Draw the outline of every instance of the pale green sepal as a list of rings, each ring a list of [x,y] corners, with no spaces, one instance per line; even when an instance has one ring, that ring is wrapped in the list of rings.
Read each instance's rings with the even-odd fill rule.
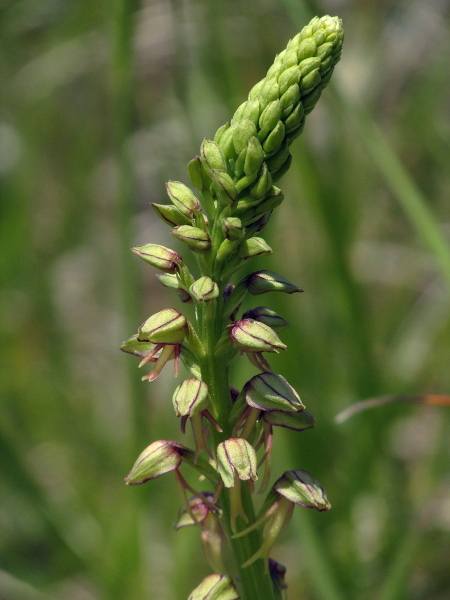
[[[219,293],[218,285],[211,278],[207,276],[203,276],[194,282],[191,286],[189,290],[192,297],[198,302],[208,302],[217,298]]]
[[[197,588],[194,589],[189,596],[188,600],[235,600],[239,598],[239,595],[236,591],[231,579],[228,575],[220,574],[213,574],[206,577]]]
[[[272,488],[290,501],[305,508],[315,508],[320,511],[328,510],[331,506],[327,498],[324,490],[318,481],[313,478],[307,471],[301,470],[292,470],[284,473],[277,481]]]
[[[272,186],[272,177],[266,163],[263,163],[262,167],[261,172],[255,184],[250,188],[250,194],[253,198],[258,199],[263,199],[270,190]]]
[[[149,480],[156,478],[168,472],[176,470],[181,464],[183,455],[190,453],[193,455],[192,451],[184,445],[174,441],[161,440],[153,443],[146,448],[138,457],[130,472],[125,479],[126,485],[137,485],[142,484]]]
[[[319,68],[317,68],[301,78],[299,86],[302,95],[306,95],[319,85],[321,81],[321,76]]]
[[[285,112],[289,110],[289,114],[291,111],[293,106],[294,106],[299,102],[300,98],[300,92],[298,84],[293,84],[285,92],[280,99],[280,105],[282,112],[282,116],[286,117],[288,113]]]
[[[225,171],[213,169],[211,173],[212,181],[217,198],[224,205],[230,205],[237,201],[238,197],[238,191],[231,177]]]
[[[168,195],[178,210],[183,214],[189,217],[193,216],[193,213],[201,210],[201,204],[192,191],[192,190],[182,183],[177,181],[168,181],[166,184],[166,188]]]
[[[263,239],[259,237],[254,237],[244,241],[239,245],[238,253],[240,259],[246,260],[258,256],[267,255],[272,253],[273,251]]]
[[[204,382],[192,377],[183,381],[176,389],[173,395],[172,400],[177,417],[187,416],[191,417],[199,413],[207,407],[208,403],[208,386]]]
[[[121,344],[120,349],[121,350],[126,353],[143,358],[149,354],[154,347],[154,344],[150,342],[142,342],[137,339],[138,335],[136,334],[129,339]]]
[[[223,480],[225,487],[230,488],[235,486],[235,473],[239,479],[255,481],[258,479],[256,469],[257,462],[255,450],[246,439],[239,438],[231,438],[219,444],[217,448],[217,469]]]
[[[297,431],[302,431],[314,427],[315,421],[312,415],[308,411],[304,410],[291,413],[277,410],[275,411],[268,411],[263,413],[263,418],[266,423],[272,426],[278,426]]]
[[[244,118],[236,124],[233,134],[233,143],[235,152],[238,154],[243,150],[247,148],[249,140],[252,136],[256,136],[257,132],[255,123],[248,118]]]
[[[141,341],[148,341],[157,344],[179,344],[183,342],[188,330],[188,323],[186,318],[175,309],[164,309],[150,317],[139,327],[137,339]]]
[[[175,237],[186,244],[192,249],[200,251],[205,251],[209,249],[211,245],[210,237],[208,233],[199,228],[187,225],[182,225],[172,229],[170,233]]]
[[[301,61],[300,68],[302,79],[310,73],[314,71],[319,68],[321,63],[320,58],[315,57],[311,57]]]
[[[302,121],[304,117],[305,113],[305,109],[303,104],[303,100],[300,102],[298,102],[284,122],[286,131],[289,132],[298,126]]]
[[[298,60],[300,64],[306,58],[314,57],[315,53],[316,53],[317,45],[314,39],[310,37],[305,39],[299,44],[298,51]]]
[[[200,156],[203,168],[210,177],[212,176],[211,171],[214,170],[221,170],[226,171],[226,163],[224,154],[217,143],[209,139],[205,138],[202,143],[200,151]]]
[[[173,227],[179,225],[186,224],[190,224],[191,220],[189,217],[183,214],[173,205],[162,205],[154,203],[149,204],[155,212],[157,216],[167,224]]]
[[[301,68],[297,65],[292,66],[281,73],[278,79],[279,88],[280,90],[280,95],[284,94],[288,89],[291,86],[299,83],[301,76]]]
[[[276,79],[266,79],[260,90],[258,95],[260,103],[260,108],[262,112],[268,105],[270,103],[274,101],[278,101],[280,96],[278,83]]]
[[[294,388],[289,384],[285,378],[280,375],[270,372],[264,372],[255,376],[246,383],[243,390],[247,404],[254,408],[264,411],[276,411],[295,412],[305,409],[300,398]]]
[[[278,99],[269,103],[263,111],[259,120],[259,131],[257,136],[260,141],[263,141],[265,138],[275,126],[279,120],[281,116],[282,111],[280,102]]]
[[[209,185],[209,178],[204,171],[202,166],[200,156],[196,156],[188,163],[187,168],[189,178],[194,186],[201,191],[205,190]],[[182,224],[181,222],[176,224]]]
[[[283,141],[285,134],[285,125],[280,119],[263,143],[263,149],[266,155],[266,156],[275,153],[280,147]]]
[[[289,145],[286,139],[282,144],[280,148],[276,153],[266,160],[266,164],[271,172],[278,170],[285,162],[289,156]]]
[[[253,174],[244,176],[236,182],[236,188],[239,193],[240,193],[255,181],[258,175],[258,173],[256,170]]]
[[[214,142],[215,142],[220,145],[220,142],[224,133],[228,130],[231,124],[230,121],[219,127],[214,136]]]
[[[147,263],[167,273],[174,273],[182,262],[182,257],[174,251],[161,245],[153,244],[148,244],[140,246],[132,248],[133,252]]]
[[[257,174],[263,162],[264,158],[264,152],[260,142],[257,137],[253,136],[249,138],[246,150],[245,156],[245,160],[243,166],[243,170],[245,175],[250,176],[256,172]]]
[[[224,237],[230,240],[241,240],[245,234],[245,230],[240,219],[236,217],[228,217],[223,219],[222,224],[222,230]]]
[[[286,345],[282,343],[277,334],[268,326],[255,320],[249,319],[241,319],[228,326],[232,343],[238,350],[246,352],[276,352],[286,349]]]
[[[282,276],[270,270],[262,270],[250,274],[246,277],[245,282],[248,290],[251,295],[258,295],[274,291],[290,294],[298,292],[304,292],[299,287],[292,283]]]

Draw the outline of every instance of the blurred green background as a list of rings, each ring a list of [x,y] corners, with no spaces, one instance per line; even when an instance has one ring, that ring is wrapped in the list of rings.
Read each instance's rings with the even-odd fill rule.
[[[0,600],[183,600],[207,572],[196,530],[173,531],[179,504],[174,479],[167,477],[137,488],[126,488],[122,481],[141,449],[156,439],[182,439],[170,400],[175,384],[169,368],[152,385],[141,384],[136,360],[117,349],[152,312],[181,304],[156,280],[154,271],[129,252],[130,246],[153,241],[178,248],[147,203],[166,202],[164,184],[168,178],[187,182],[186,163],[244,99],[288,41],[313,15],[336,14],[345,20],[346,38],[342,60],[293,151],[294,163],[281,185],[287,197],[264,233],[275,254],[250,266],[278,271],[307,291],[300,296],[262,297],[293,325],[281,335],[289,350],[270,363],[292,383],[317,421],[317,428],[300,434],[276,432],[274,477],[292,468],[306,468],[325,486],[333,508],[325,515],[299,509],[272,555],[288,567],[289,600],[448,600],[450,596],[450,455],[449,408],[400,403],[360,413],[339,426],[333,419],[338,412],[361,399],[400,394],[450,393],[450,285],[450,69],[449,2],[442,0],[308,0],[166,0],[94,2],[86,0],[1,0],[0,5],[0,175],[2,179],[0,211],[1,250],[0,255],[0,445],[2,489],[0,500]],[[254,368],[241,359],[233,377],[236,387],[254,374]]]

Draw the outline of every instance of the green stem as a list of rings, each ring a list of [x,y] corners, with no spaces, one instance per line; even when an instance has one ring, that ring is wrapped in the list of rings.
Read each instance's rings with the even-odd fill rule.
[[[229,421],[229,414],[231,407],[231,398],[229,388],[229,370],[222,357],[215,355],[215,350],[223,331],[223,302],[221,294],[217,300],[207,303],[202,303],[198,308],[198,323],[202,325],[198,332],[205,349],[205,356],[201,364],[202,380],[208,385],[213,411],[222,429],[222,433],[213,431],[214,446],[232,436],[232,427]],[[232,533],[230,523],[230,507],[228,490],[224,489],[221,494],[220,501],[223,514],[222,521],[223,526],[231,542],[231,547],[237,572],[239,576],[240,600],[276,600],[275,594],[269,573],[265,571],[264,560],[259,560],[244,569],[240,566],[253,555],[262,546],[262,537],[259,529],[239,538],[231,539]],[[242,497],[242,503],[249,522],[245,523],[239,516],[237,519],[237,530],[241,531],[256,521],[252,498],[247,484],[244,481],[241,487]]]

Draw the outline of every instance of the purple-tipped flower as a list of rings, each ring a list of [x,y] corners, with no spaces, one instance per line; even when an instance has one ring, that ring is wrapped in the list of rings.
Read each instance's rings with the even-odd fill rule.
[[[211,245],[211,240],[209,235],[207,232],[200,228],[188,225],[182,225],[172,229],[170,233],[178,239],[194,250],[202,252],[207,251]]]
[[[149,480],[154,479],[168,472],[177,470],[181,463],[183,455],[192,454],[191,450],[185,446],[175,441],[160,440],[153,443],[146,448],[139,456],[125,480],[127,485],[139,485],[144,483]]]
[[[265,352],[277,353],[281,350],[286,350],[286,345],[282,343],[277,334],[268,326],[252,319],[243,319],[233,323],[229,326],[230,336],[233,345],[239,350],[246,353],[253,364],[262,371],[271,370],[267,362],[260,353]]]
[[[167,273],[174,273],[182,263],[182,257],[174,251],[161,245],[153,244],[146,244],[146,245],[134,247],[132,251],[146,262],[151,265]]]
[[[235,485],[236,479],[256,481],[258,477],[256,471],[256,456],[254,448],[245,440],[241,438],[231,438],[218,445],[217,450],[217,467],[226,488],[231,488]]]
[[[180,182],[176,181],[168,181],[166,184],[166,189],[169,196],[176,208],[184,215],[188,217],[192,217],[194,212],[198,212],[201,211],[201,206],[199,201],[191,190],[187,186]]]
[[[254,295],[258,295],[273,291],[281,292],[289,294],[304,291],[280,275],[272,271],[266,270],[261,271],[258,271],[251,274],[246,277],[246,285],[250,294]]]
[[[207,302],[211,301],[215,299],[219,296],[219,289],[217,284],[211,278],[207,276],[203,276],[194,282],[191,286],[189,290],[191,296],[198,302]]]
[[[292,470],[284,473],[275,483],[273,488],[279,494],[291,502],[300,506],[307,508],[315,508],[320,511],[329,510],[331,506],[327,498],[324,490],[320,483],[305,470]]]
[[[241,438],[231,438],[218,445],[217,449],[217,468],[224,484],[229,489],[230,509],[230,523],[233,533],[236,529],[236,520],[239,515],[245,522],[249,521],[242,504],[241,489],[241,481],[248,481],[250,485],[250,490],[253,491],[253,483],[257,478],[256,468],[257,464],[256,453],[253,447],[245,440]]]
[[[181,345],[188,331],[188,323],[185,317],[175,309],[165,309],[152,316],[143,323],[139,329],[137,340],[141,342],[152,342],[156,346],[144,357],[139,366],[141,367],[148,362],[155,362],[152,372],[141,379],[151,381],[157,378],[163,367],[169,360],[174,359],[175,374],[178,374],[178,369]]]

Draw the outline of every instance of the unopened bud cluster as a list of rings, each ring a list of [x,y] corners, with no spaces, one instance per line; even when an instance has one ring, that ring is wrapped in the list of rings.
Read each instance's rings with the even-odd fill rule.
[[[260,270],[231,283],[230,279],[248,260],[273,253],[271,248],[259,234],[267,224],[274,209],[285,199],[282,191],[275,185],[291,164],[290,146],[303,129],[306,115],[314,108],[341,55],[343,37],[342,22],[336,17],[314,18],[280,53],[264,79],[257,83],[228,123],[219,128],[213,140],[204,139],[199,152],[188,164],[188,176],[196,191],[179,181],[167,181],[166,189],[170,204],[151,204],[155,212],[186,251],[192,251],[199,269],[193,276],[179,252],[153,242],[132,248],[134,253],[161,272],[157,277],[164,286],[173,290],[184,305],[194,305],[189,318],[174,308],[166,308],[149,317],[122,346],[123,351],[141,358],[140,366],[151,367],[143,379],[152,382],[170,360],[177,376],[181,360],[188,374],[173,391],[172,404],[183,434],[191,436],[193,448],[175,441],[162,440],[151,443],[140,455],[126,478],[127,485],[138,485],[173,471],[184,503],[176,528],[192,525],[200,528],[203,548],[213,571],[190,595],[189,600],[250,600],[246,579],[247,568],[261,560],[259,575],[254,575],[269,600],[278,598],[284,586],[285,569],[268,556],[277,536],[290,520],[295,505],[326,511],[330,506],[321,485],[306,471],[286,471],[270,489],[257,517],[248,502],[256,486],[263,492],[269,485],[275,426],[301,431],[315,425],[296,391],[282,375],[273,372],[266,356],[287,350],[280,334],[290,324],[266,305],[241,308],[245,301],[270,292],[293,294],[304,291],[274,271]],[[233,545],[253,530],[260,530],[258,547],[247,545],[246,558],[236,563],[237,579],[225,574],[222,549],[234,537]],[[230,389],[229,372],[233,359],[245,354],[257,371],[240,390]],[[196,469],[206,489],[192,489],[182,474],[186,468]],[[257,471],[264,465],[263,476]]]

